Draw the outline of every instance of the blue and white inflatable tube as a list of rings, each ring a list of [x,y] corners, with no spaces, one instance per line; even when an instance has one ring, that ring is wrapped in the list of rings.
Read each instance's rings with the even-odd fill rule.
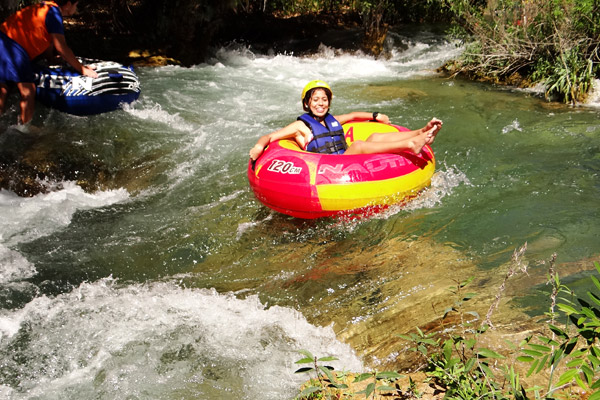
[[[140,82],[132,67],[113,62],[89,60],[82,60],[83,64],[93,66],[98,74],[98,78],[89,78],[76,72],[68,66],[42,66],[38,65],[34,66],[36,89],[36,99],[47,106],[73,115],[89,115],[103,113],[119,109],[124,104],[128,104],[138,99],[140,92]]]

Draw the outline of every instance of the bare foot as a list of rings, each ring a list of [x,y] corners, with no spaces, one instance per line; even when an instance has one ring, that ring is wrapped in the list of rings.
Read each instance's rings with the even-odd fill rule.
[[[419,135],[414,138],[409,142],[408,146],[411,152],[415,154],[420,154],[423,148],[427,143],[428,138],[427,133],[428,132],[423,132],[425,133]]]
[[[429,145],[433,143],[437,134],[441,128],[441,125],[436,125],[428,131],[426,133],[426,144],[428,144]]]

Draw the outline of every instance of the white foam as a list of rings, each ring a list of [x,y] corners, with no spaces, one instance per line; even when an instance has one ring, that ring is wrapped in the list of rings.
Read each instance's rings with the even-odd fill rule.
[[[341,360],[330,364],[339,369],[362,370],[362,364],[350,347],[338,341],[331,327],[323,328],[312,326],[300,313],[288,308],[275,306],[267,308],[254,295],[241,300],[230,294],[220,294],[213,290],[182,288],[171,282],[121,287],[114,279],[108,278],[98,282],[83,284],[75,291],[52,298],[38,297],[19,312],[0,314],[1,351],[8,356],[4,365],[5,372],[20,371],[20,386],[27,395],[13,394],[15,399],[38,397],[55,399],[68,392],[79,398],[87,398],[94,393],[104,393],[107,398],[135,397],[140,393],[153,393],[154,398],[169,398],[178,393],[195,394],[197,398],[210,398],[216,388],[227,389],[229,398],[252,399],[275,399],[290,398],[297,393],[298,385],[307,377],[292,373],[299,367],[293,363],[302,357],[296,350],[305,349],[320,357],[332,354]],[[14,346],[16,342],[22,341],[21,334],[28,336],[25,344]]]
[[[600,79],[594,79],[592,82],[592,87],[588,95],[587,101],[586,101],[585,105],[597,108],[600,108]]]
[[[148,101],[142,101],[132,105],[124,105],[123,109],[128,113],[140,119],[164,124],[174,129],[185,132],[192,132],[198,128],[194,125],[187,122],[177,113],[172,114],[164,110],[160,104],[155,103]]]
[[[257,226],[258,226],[265,222],[269,221],[273,219],[273,213],[270,213],[267,217],[262,220],[258,221],[247,222],[239,223],[238,226],[236,236],[236,240],[239,240],[243,235],[243,234]]]
[[[30,241],[47,235],[69,225],[76,211],[102,207],[123,201],[129,197],[128,192],[124,189],[101,191],[94,193],[87,193],[75,183],[67,181],[61,184],[62,189],[56,190],[29,198],[20,197],[12,192],[0,190],[0,213],[3,217],[0,229],[0,244],[10,247],[20,243]]]
[[[35,275],[36,271],[35,267],[24,257],[19,253],[0,244],[0,284],[4,284],[11,282],[20,281]]]
[[[387,218],[402,211],[411,211],[426,208],[432,208],[440,204],[443,198],[453,193],[453,190],[461,184],[470,185],[470,181],[464,173],[452,167],[444,167],[444,169],[440,169],[433,175],[430,186],[421,192],[418,196],[404,204],[392,206],[380,215],[381,218]]]
[[[515,131],[522,132],[523,130],[521,126],[519,121],[516,119],[512,121],[512,123],[504,127],[503,126],[502,133],[505,134],[506,134],[512,131]]]

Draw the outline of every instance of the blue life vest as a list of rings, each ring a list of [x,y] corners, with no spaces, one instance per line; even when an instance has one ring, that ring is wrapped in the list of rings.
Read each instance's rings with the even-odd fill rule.
[[[306,113],[297,118],[303,122],[312,130],[313,138],[308,144],[306,150],[314,153],[331,154],[343,154],[347,148],[343,129],[341,125],[331,114],[327,113],[324,119],[326,126],[324,126],[308,113]]]

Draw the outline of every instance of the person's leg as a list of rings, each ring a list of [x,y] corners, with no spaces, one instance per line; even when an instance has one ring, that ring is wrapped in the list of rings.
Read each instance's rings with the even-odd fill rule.
[[[20,108],[20,123],[25,124],[29,122],[33,118],[35,106],[35,101],[36,87],[34,83],[24,82],[16,83],[21,95]]]
[[[395,141],[376,141],[372,142],[366,141],[354,141],[344,153],[345,155],[360,154],[392,153],[399,153],[405,151],[409,151],[415,154],[419,154],[426,143],[427,139],[427,135],[425,133],[408,139],[403,138]]]
[[[0,114],[4,113],[6,105],[7,96],[8,92],[8,86],[0,81]]]
[[[425,145],[433,143],[435,136],[441,127],[441,123],[428,123],[425,128],[409,132],[404,135],[399,135],[394,133],[372,134],[369,139],[376,134],[375,140],[359,141],[353,142],[344,154],[364,154],[387,153],[399,153],[405,151],[409,151],[415,154],[419,154]]]
[[[428,136],[430,141],[426,144],[431,144],[434,140],[442,125],[442,121],[441,121],[436,118],[434,118],[426,124],[426,126],[421,129],[410,131],[399,132],[381,133],[374,133],[367,138],[367,142],[395,142],[399,140],[412,139],[424,134],[425,131]],[[399,138],[398,134],[402,135]]]
[[[394,142],[399,140],[410,139],[414,138],[420,134],[419,129],[414,131],[395,132],[383,133],[374,133],[369,136],[365,141],[372,142]]]

